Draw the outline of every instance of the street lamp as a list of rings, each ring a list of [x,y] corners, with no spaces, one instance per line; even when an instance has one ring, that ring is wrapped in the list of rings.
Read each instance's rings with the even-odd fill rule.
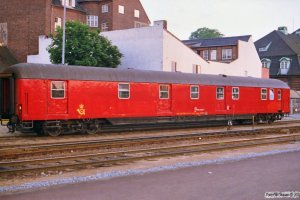
[[[64,9],[63,24],[63,29],[62,44],[62,63],[64,66],[65,62],[65,36],[66,38],[65,33],[66,25],[65,27],[66,22],[65,24],[66,16],[66,0],[64,0]]]

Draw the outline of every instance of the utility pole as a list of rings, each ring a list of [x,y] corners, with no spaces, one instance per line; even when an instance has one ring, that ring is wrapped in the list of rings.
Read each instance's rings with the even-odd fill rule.
[[[63,29],[62,44],[62,64],[65,65],[65,36],[66,38],[65,34],[66,24],[65,26],[66,22],[65,24],[66,20],[66,0],[64,0],[64,10],[63,25]]]

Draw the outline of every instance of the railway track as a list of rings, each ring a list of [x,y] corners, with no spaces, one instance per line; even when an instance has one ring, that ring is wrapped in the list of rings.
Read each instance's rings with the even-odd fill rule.
[[[179,124],[173,123],[159,124],[137,125],[129,125],[107,126],[109,125],[104,126],[100,133],[95,134],[98,135],[109,134],[113,135],[122,133],[126,134],[126,132],[130,132],[130,133],[138,131],[168,130],[178,129],[201,128],[212,130],[224,129],[224,123],[220,124],[212,123],[214,124],[200,124],[196,122],[191,122],[187,123],[177,123]],[[37,137],[35,133],[29,131],[25,134],[18,135],[4,136],[0,137],[0,144],[4,142],[17,140],[18,139],[28,139],[32,140],[49,139],[54,138],[50,136]],[[263,126],[272,127],[278,126],[285,125],[300,123],[300,120],[288,120],[286,121],[277,121],[271,125],[263,124],[255,124],[255,127],[258,128]],[[81,134],[74,134],[70,135],[66,134],[55,138],[55,140],[63,140],[70,137],[80,139],[83,135]],[[249,127],[253,126],[248,124],[246,125],[234,125],[235,128],[244,127]],[[93,137],[93,135],[84,135],[86,137]],[[212,125],[214,127],[208,127]]]
[[[66,142],[59,142],[47,144],[29,144],[25,145],[19,144],[2,145],[0,148],[0,160],[7,159],[12,159],[37,156],[44,155],[49,155],[67,153],[74,153],[82,151],[104,149],[108,150],[110,149],[132,147],[144,145],[155,145],[187,141],[194,142],[198,142],[200,137],[202,141],[213,138],[232,137],[241,137],[274,133],[291,133],[300,132],[300,125],[298,126],[291,126],[287,128],[282,129],[277,127],[260,129],[238,130],[233,130],[225,132],[224,131],[214,132],[199,132],[180,134],[175,134],[156,136],[130,137],[122,138],[106,139],[98,139],[82,141]]]
[[[300,141],[300,133],[294,133],[294,134],[271,136],[246,139],[238,139],[227,141],[214,141],[200,144],[188,145],[180,145],[163,147],[147,148],[142,148],[135,150],[123,150],[100,153],[96,153],[71,156],[64,156],[49,158],[44,158],[24,160],[17,160],[2,162],[0,162],[1,169],[0,172],[0,177],[3,179],[21,174],[31,175],[36,175],[42,172],[46,172],[50,174],[54,172],[55,173],[66,171],[71,171],[86,168],[102,167],[122,164],[142,160],[152,159],[182,155],[196,154],[211,151],[216,151],[228,149],[270,144]]]

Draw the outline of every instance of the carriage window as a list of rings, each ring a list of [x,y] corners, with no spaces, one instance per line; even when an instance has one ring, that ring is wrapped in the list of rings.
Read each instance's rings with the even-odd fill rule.
[[[118,87],[118,95],[119,99],[129,99],[130,95],[130,88],[128,83],[121,83],[123,84],[119,84]]]
[[[220,100],[224,99],[224,88],[222,87],[218,87],[216,92],[217,92],[216,96],[217,94],[217,99]]]
[[[266,88],[262,88],[261,91],[261,100],[267,100],[267,89]]]
[[[160,85],[159,92],[160,90],[160,99],[168,99],[169,97],[169,86],[167,85]]]
[[[190,98],[193,99],[199,99],[199,86],[191,86],[190,89]]]
[[[61,99],[65,98],[65,82],[63,81],[52,81],[51,84],[51,98],[57,99]]]
[[[269,98],[270,100],[274,100],[274,89],[270,89],[269,92]]]
[[[239,98],[239,88],[237,87],[233,87],[232,90],[232,99],[234,100],[238,100]]]
[[[278,100],[281,100],[281,90],[278,90]]]

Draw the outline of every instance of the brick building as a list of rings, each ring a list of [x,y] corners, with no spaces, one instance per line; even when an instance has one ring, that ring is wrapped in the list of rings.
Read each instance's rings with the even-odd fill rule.
[[[237,59],[238,57],[238,41],[243,41],[248,42],[251,36],[247,34],[247,36],[228,37],[224,37],[207,39],[201,39],[187,40],[183,41],[185,44],[191,48],[204,59],[208,61],[212,61],[228,63],[233,61]]]
[[[32,0],[28,1],[20,0],[0,0],[0,44],[7,46],[19,62],[27,62],[27,55],[33,55],[38,54],[38,44],[40,35],[49,35],[49,33],[53,33],[57,27],[62,25],[63,15],[63,4],[64,0]],[[67,20],[74,20],[86,23],[92,28],[99,28],[103,31],[115,30],[131,28],[145,26],[150,24],[149,19],[142,5],[139,0],[132,0],[128,1],[124,0],[66,0],[67,14]]]
[[[287,27],[279,27],[278,30],[275,30],[255,42],[256,49],[262,62],[263,66],[270,68],[270,78],[280,79],[286,82],[291,88],[295,90],[300,91],[300,29],[290,34],[287,31]]]
[[[252,35],[244,35],[246,36],[222,37],[218,38],[200,39],[187,40],[181,41],[208,62],[222,63],[227,64],[236,65],[238,60],[244,60],[238,64],[240,68],[245,68],[243,76],[251,76],[250,71],[255,70],[262,72],[259,77],[265,78],[269,78],[269,69],[262,66],[259,60],[258,54],[256,53],[254,44],[252,40]]]

